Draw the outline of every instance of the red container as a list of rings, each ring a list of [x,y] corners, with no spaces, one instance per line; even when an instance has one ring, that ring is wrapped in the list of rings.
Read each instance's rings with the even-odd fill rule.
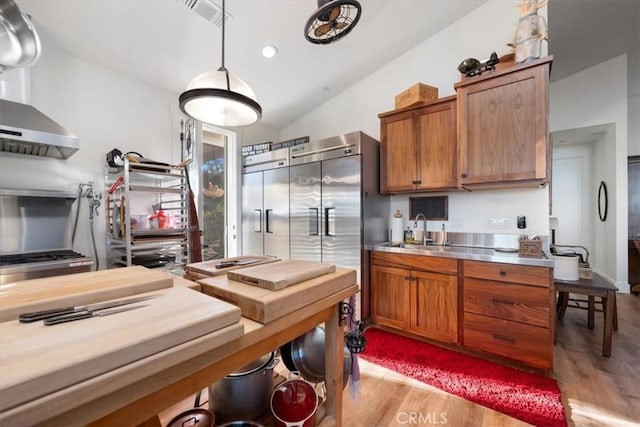
[[[161,229],[165,229],[169,228],[169,218],[162,210],[158,210],[155,214],[149,216],[149,222],[152,228]]]
[[[319,402],[318,396],[313,386],[309,383],[301,379],[294,378],[284,382],[276,388],[272,394],[270,404],[272,413],[274,417],[275,426],[280,427],[311,427],[315,426],[315,415]]]

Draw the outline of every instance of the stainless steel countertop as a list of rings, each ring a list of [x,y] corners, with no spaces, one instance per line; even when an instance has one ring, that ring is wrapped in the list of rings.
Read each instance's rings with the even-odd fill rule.
[[[443,246],[427,245],[401,244],[403,246],[391,246],[387,243],[375,245],[366,245],[364,249],[374,251],[387,252],[451,258],[512,264],[554,268],[556,263],[545,254],[542,258],[524,257],[519,256],[518,252],[501,252],[491,248],[456,246]]]

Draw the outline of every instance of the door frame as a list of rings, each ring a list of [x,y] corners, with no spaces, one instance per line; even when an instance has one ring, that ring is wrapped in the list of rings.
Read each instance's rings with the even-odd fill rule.
[[[241,236],[240,224],[241,200],[238,196],[240,192],[240,170],[241,150],[238,144],[238,138],[236,132],[195,121],[196,139],[194,161],[189,167],[189,171],[193,190],[197,201],[200,226],[202,231],[202,217],[203,195],[200,169],[202,165],[203,145],[203,132],[205,131],[225,136],[225,228],[225,252],[224,257],[233,257],[239,255]]]

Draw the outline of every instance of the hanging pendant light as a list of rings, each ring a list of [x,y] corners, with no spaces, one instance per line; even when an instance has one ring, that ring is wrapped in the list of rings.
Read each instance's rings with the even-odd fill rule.
[[[252,124],[261,118],[262,110],[256,99],[254,92],[242,79],[230,73],[225,67],[225,0],[222,0],[222,57],[221,66],[217,70],[203,73],[193,78],[189,83],[185,91],[179,96],[179,105],[182,112],[195,119],[209,124],[223,126],[243,126]]]

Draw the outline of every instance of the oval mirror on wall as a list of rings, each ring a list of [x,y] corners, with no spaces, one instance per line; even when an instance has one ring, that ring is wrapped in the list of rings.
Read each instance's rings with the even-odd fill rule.
[[[606,221],[608,210],[608,199],[607,188],[605,182],[601,180],[598,192],[598,213],[599,217],[602,222]]]

